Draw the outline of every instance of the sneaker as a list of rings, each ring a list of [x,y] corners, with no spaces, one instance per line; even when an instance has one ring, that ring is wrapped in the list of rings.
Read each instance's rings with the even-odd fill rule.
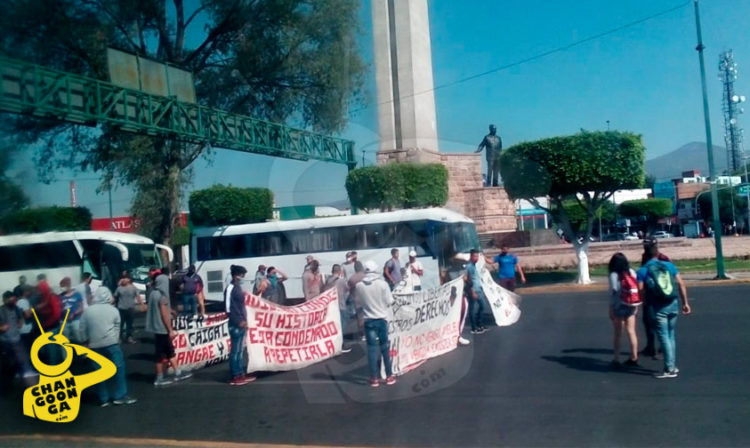
[[[390,376],[386,378],[386,385],[393,385],[395,384],[397,380],[396,380],[395,376]]]
[[[472,334],[481,334],[481,331],[477,329],[473,329],[469,332]]]
[[[137,402],[137,399],[127,396],[125,398],[119,399],[114,400],[113,403],[115,405],[129,405],[133,404]]]
[[[374,378],[369,381],[371,387],[376,388],[374,387],[379,387],[380,383],[378,379],[376,378]]]
[[[458,342],[459,345],[465,346],[470,344],[470,342],[468,339],[461,337],[459,337]]]
[[[168,385],[173,383],[174,382],[172,379],[166,378],[157,378],[153,383],[155,387],[160,387]]]
[[[676,370],[669,371],[665,371],[654,375],[654,378],[661,379],[675,378],[678,377],[678,370],[674,369]]]
[[[233,386],[238,386],[245,385],[257,379],[253,376],[243,375],[239,375],[230,380],[229,384]]]
[[[640,364],[636,361],[638,360],[629,359],[622,364],[629,367],[640,367]]]
[[[477,334],[482,334],[486,332],[488,330],[484,327],[480,327],[478,330]]]
[[[192,372],[183,371],[179,371],[175,373],[174,378],[175,381],[182,381],[190,378],[193,376]]]
[[[362,342],[366,342],[366,336],[363,335],[360,339]]]
[[[343,346],[342,347],[341,353],[348,353],[352,351],[351,347]]]
[[[108,401],[107,402],[103,402],[99,404],[99,407],[103,408],[111,406],[112,403]]]

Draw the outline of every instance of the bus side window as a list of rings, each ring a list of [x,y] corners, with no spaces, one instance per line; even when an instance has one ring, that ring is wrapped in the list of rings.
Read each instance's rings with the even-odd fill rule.
[[[90,273],[94,279],[100,280],[100,276],[97,269],[95,269],[89,257],[88,252],[84,252],[83,260],[82,273]]]

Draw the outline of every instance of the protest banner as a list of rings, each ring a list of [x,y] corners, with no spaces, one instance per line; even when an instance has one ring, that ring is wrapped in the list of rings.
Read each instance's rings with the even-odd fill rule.
[[[460,332],[460,325],[463,283],[463,279],[459,278],[437,288],[405,294],[394,294],[393,317],[389,322],[389,342],[394,375],[400,375],[416,367],[426,360],[446,353],[456,348]]]
[[[172,319],[172,325],[177,335],[174,340],[174,347],[178,365],[185,370],[193,370],[216,364],[228,359],[230,348],[230,340],[228,330],[228,317],[226,313],[215,313],[204,317],[199,315],[191,316],[178,316]]]
[[[494,281],[490,271],[482,266],[480,271],[482,287],[495,319],[496,326],[506,326],[511,325],[519,320],[521,313],[519,306],[520,302],[520,296],[502,287]]]
[[[258,371],[281,371],[299,369],[332,357],[341,353],[343,338],[342,334],[337,291],[333,288],[302,304],[288,307],[275,304],[253,295],[246,294],[246,305],[248,322],[247,345],[248,359],[248,373]]]

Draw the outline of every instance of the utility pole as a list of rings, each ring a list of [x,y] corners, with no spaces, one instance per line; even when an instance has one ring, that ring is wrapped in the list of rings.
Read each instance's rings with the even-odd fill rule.
[[[707,95],[705,68],[703,50],[705,48],[702,41],[699,7],[699,0],[694,0],[694,5],[697,35],[698,45],[695,47],[699,54],[699,62],[702,88],[703,104],[705,127],[709,167],[709,175],[711,179],[711,186],[712,208],[714,230],[716,253],[717,279],[727,279],[724,263],[722,245],[721,230],[722,230],[719,217],[718,196],[715,167],[713,155],[713,149],[709,113],[709,105]]]

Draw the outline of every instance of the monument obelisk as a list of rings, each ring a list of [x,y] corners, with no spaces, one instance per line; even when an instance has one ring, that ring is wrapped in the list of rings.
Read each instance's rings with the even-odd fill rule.
[[[429,20],[426,0],[372,0],[372,13],[374,40],[375,77],[377,89],[378,117],[380,141],[378,161],[384,163],[395,161],[439,162],[436,113],[434,95]]]
[[[449,198],[447,207],[465,214],[474,220],[480,233],[488,234],[515,230],[515,208],[502,187],[483,188],[481,157],[477,154],[439,152],[431,52],[430,29],[427,0],[372,0],[375,76],[377,90],[378,120],[380,142],[377,160],[379,164],[399,162],[440,163],[447,168],[449,175]]]

